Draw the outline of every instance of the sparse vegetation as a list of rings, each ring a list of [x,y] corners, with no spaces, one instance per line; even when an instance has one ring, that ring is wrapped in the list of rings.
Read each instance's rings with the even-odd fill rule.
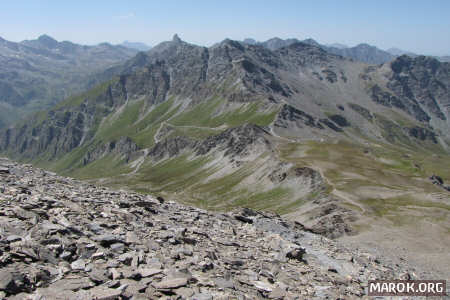
[[[226,102],[220,98],[216,98],[204,103],[200,104],[189,110],[180,114],[175,119],[171,120],[171,124],[181,126],[185,125],[211,127],[218,127],[222,125],[226,125],[229,127],[235,127],[247,123],[251,123],[256,125],[265,126],[269,125],[274,119],[278,110],[268,111],[259,111],[259,103],[253,103],[243,104],[240,108],[222,113],[218,113],[217,110]]]

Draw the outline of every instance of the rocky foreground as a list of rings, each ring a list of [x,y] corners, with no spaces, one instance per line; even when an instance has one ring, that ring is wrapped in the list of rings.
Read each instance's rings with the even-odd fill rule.
[[[403,266],[390,264],[369,254],[343,248],[332,241],[304,230],[300,224],[287,222],[276,215],[244,209],[225,214],[214,213],[149,196],[123,191],[117,191],[62,177],[43,170],[0,159],[0,299],[271,299],[350,299],[364,297],[368,279],[413,278],[417,275]]]

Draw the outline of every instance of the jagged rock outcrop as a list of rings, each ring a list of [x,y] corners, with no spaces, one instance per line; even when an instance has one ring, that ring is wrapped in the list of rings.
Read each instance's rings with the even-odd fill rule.
[[[355,103],[350,103],[348,104],[350,108],[359,114],[368,121],[371,122],[373,121],[373,116],[371,112],[366,108],[362,107],[362,106]]]
[[[422,109],[417,102],[413,99],[402,99],[402,100],[386,91],[383,91],[378,85],[374,85],[371,90],[371,94],[373,101],[382,105],[389,107],[394,107],[398,108],[407,112],[413,116],[419,121],[424,122],[429,122],[430,118]]]
[[[438,143],[437,138],[435,133],[429,129],[421,127],[415,127],[405,128],[405,129],[410,137],[411,136],[422,141],[426,141],[428,140],[434,143]]]
[[[324,180],[318,171],[308,167],[293,167],[286,163],[282,163],[279,168],[276,169],[268,175],[269,179],[275,183],[280,183],[294,179],[298,178],[302,178],[304,182],[308,182],[312,190],[316,191],[322,189],[324,186]]]
[[[263,150],[271,150],[271,144],[268,138],[271,135],[266,130],[259,126],[250,124],[247,124],[239,127],[229,129],[218,135],[211,136],[199,144],[196,148],[196,155],[204,155],[210,152],[214,148],[217,152],[224,151],[224,156],[248,155],[251,150],[250,148],[263,147]]]
[[[450,185],[446,184],[448,185],[444,184],[443,178],[439,176],[434,174],[428,179],[430,179],[432,183],[443,188],[444,189],[450,192]]]
[[[388,65],[391,71],[388,75],[388,80],[385,90],[376,84],[371,87],[370,91],[373,101],[385,106],[398,108],[406,112],[421,122],[427,123],[433,118],[437,120],[445,121],[449,118],[450,96],[450,87],[449,82],[450,64],[440,62],[434,58],[422,56],[413,58],[404,55],[397,58]],[[369,68],[367,73],[376,72],[376,68]]]
[[[180,154],[184,149],[191,149],[195,146],[195,142],[189,139],[181,137],[174,137],[176,138],[165,139],[157,143],[154,147],[149,150],[148,156],[149,156],[156,160],[160,160],[167,156],[169,157],[173,157]]]
[[[347,119],[343,116],[338,114],[333,115],[329,116],[329,119],[339,126],[342,127],[346,127],[350,126],[350,124]]]
[[[447,63],[442,63],[434,58],[422,56],[414,58],[404,55],[391,62],[391,68],[393,72],[389,82],[388,87],[401,97],[413,101],[415,100],[423,106],[433,116],[442,120],[448,120],[450,111],[450,65]]]
[[[287,128],[291,126],[290,122],[294,122],[297,127],[302,127],[307,126],[322,129],[324,128],[314,117],[292,106],[284,104],[281,109],[274,124],[275,126],[280,127]]]
[[[139,147],[128,137],[122,137],[117,140],[112,141],[102,145],[98,147],[93,150],[86,153],[83,158],[83,165],[86,165],[96,160],[100,159],[106,155],[111,154],[117,154],[121,156],[126,162],[128,162],[132,154],[139,150]]]
[[[19,125],[14,128],[8,128],[1,137],[1,149],[7,150],[14,149],[16,155],[20,155],[25,158],[32,158],[44,152],[48,152],[50,157],[54,157],[60,154],[68,153],[76,147],[79,146],[84,134],[84,128],[88,122],[86,114],[82,112],[70,112],[72,111],[58,112],[50,111],[47,115],[47,120],[39,122],[36,117],[34,119],[35,123]]]
[[[420,271],[394,265],[382,258],[354,250],[349,250],[327,239],[304,230],[304,226],[286,221],[276,215],[244,209],[225,214],[214,213],[130,192],[110,190],[59,176],[49,172],[1,159],[0,168],[0,297],[10,299],[152,299],[167,297],[182,299],[226,299],[230,298],[273,299],[320,299],[341,297],[358,298],[364,296],[368,279],[414,278],[421,275]]]

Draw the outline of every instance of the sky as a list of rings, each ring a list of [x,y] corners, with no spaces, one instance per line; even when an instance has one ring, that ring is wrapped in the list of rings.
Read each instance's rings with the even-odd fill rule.
[[[26,0],[22,1],[2,1],[0,13],[0,37],[13,41],[38,38],[41,34],[47,34],[60,41],[65,40],[88,45],[106,42],[117,44],[124,41],[143,42],[153,46],[162,41],[170,40],[175,32],[184,40],[191,43],[208,46],[227,38],[239,40],[249,37],[261,41],[274,37],[303,39],[312,38],[322,44],[339,43],[354,46],[360,43],[367,43],[383,49],[394,47],[422,54],[437,55],[450,55],[450,0],[378,0],[374,1],[362,0],[322,0],[318,1],[286,0],[221,0],[197,0],[185,1],[165,0],[161,1],[143,0],[116,1],[92,0],[63,1],[59,0]]]

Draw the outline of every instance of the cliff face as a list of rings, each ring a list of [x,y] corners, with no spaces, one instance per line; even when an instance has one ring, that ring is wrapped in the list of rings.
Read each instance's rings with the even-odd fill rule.
[[[415,99],[432,117],[437,118],[443,121],[447,121],[449,117],[450,108],[450,65],[447,63],[442,63],[433,58],[421,56],[413,59],[407,56],[402,56],[391,63],[392,75],[388,87],[401,97],[411,100]]]

